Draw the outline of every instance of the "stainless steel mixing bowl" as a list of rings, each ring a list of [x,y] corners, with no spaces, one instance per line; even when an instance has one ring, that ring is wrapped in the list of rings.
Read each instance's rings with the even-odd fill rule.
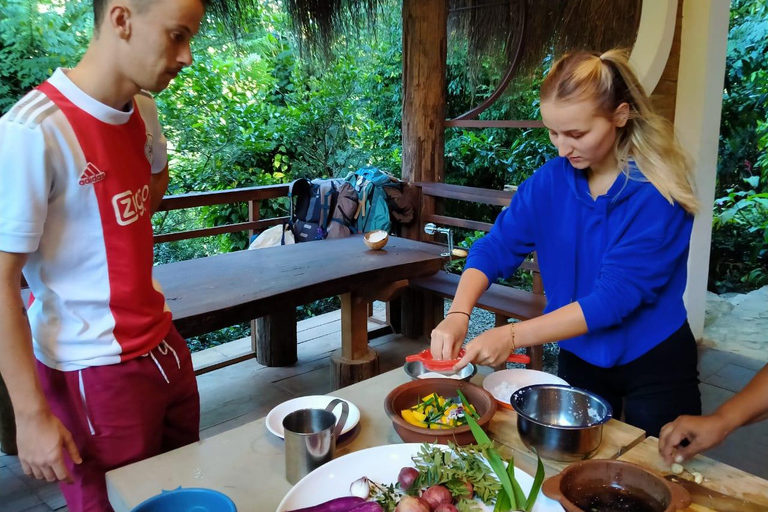
[[[432,372],[424,367],[423,363],[419,361],[413,361],[411,362],[406,362],[404,366],[404,371],[413,379],[426,378],[427,374],[431,374],[429,376],[435,376],[441,372]],[[461,370],[453,377],[455,380],[469,381],[471,377],[475,375],[477,371],[476,365],[470,363]],[[422,377],[423,374],[426,377]],[[445,378],[450,378],[446,376]]]
[[[612,409],[609,403],[599,396],[586,390],[565,385],[542,384],[524,387],[516,391],[512,396],[510,402],[513,408],[518,414],[517,428],[521,439],[528,448],[536,451],[541,457],[561,461],[576,461],[588,458],[596,452],[602,440],[602,426],[612,418]]]

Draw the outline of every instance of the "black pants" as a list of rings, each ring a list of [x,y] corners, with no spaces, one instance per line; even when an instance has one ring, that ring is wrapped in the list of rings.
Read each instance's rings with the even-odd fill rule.
[[[619,419],[624,411],[626,422],[646,431],[647,435],[658,437],[661,427],[682,414],[701,415],[701,395],[698,387],[697,350],[695,341],[687,321],[677,331],[664,341],[639,358],[626,364],[608,368],[602,368],[591,364],[565,350],[560,350],[558,374],[572,386],[584,388],[601,396],[611,404],[614,418]]]

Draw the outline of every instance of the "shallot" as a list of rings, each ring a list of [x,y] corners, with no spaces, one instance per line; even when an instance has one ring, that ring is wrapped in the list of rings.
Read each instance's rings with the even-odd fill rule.
[[[449,504],[453,502],[453,497],[448,489],[441,485],[434,485],[425,490],[421,497],[421,498],[427,502],[433,511],[443,504]]]
[[[459,512],[455,505],[451,504],[443,504],[432,511],[435,512]]]
[[[408,496],[406,495],[401,498],[398,504],[395,509],[395,512],[430,512],[430,506],[423,500],[419,498]]]
[[[350,493],[352,496],[359,497],[363,499],[367,499],[369,497],[371,488],[371,483],[367,477],[363,476],[350,484]]]
[[[419,475],[419,472],[415,468],[411,467],[403,467],[400,471],[398,477],[398,482],[400,486],[403,491],[407,492],[413,484],[413,483]]]

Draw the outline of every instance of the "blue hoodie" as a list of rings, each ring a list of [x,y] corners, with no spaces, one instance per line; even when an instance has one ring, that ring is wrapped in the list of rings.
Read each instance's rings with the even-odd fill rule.
[[[677,204],[671,205],[633,164],[629,179],[621,173],[606,195],[591,199],[585,172],[575,168],[564,158],[555,158],[536,171],[533,176],[520,185],[508,208],[499,215],[491,231],[471,247],[465,268],[476,268],[486,275],[490,283],[512,274],[529,253],[536,250],[547,300],[546,313],[576,301],[581,305],[588,328],[587,334],[559,342],[560,346],[592,364],[603,367],[625,364],[640,357],[679,329],[688,318],[682,299],[687,279],[687,261],[693,217]]]

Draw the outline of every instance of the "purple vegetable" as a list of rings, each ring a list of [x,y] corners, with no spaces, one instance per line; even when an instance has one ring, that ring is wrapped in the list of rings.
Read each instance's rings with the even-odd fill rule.
[[[384,512],[384,510],[378,503],[374,502],[366,502],[359,505],[350,510],[349,512]]]
[[[360,505],[365,503],[365,499],[358,497],[339,497],[320,504],[309,507],[294,510],[288,512],[348,512]],[[359,512],[375,512],[373,511],[362,510]]]

